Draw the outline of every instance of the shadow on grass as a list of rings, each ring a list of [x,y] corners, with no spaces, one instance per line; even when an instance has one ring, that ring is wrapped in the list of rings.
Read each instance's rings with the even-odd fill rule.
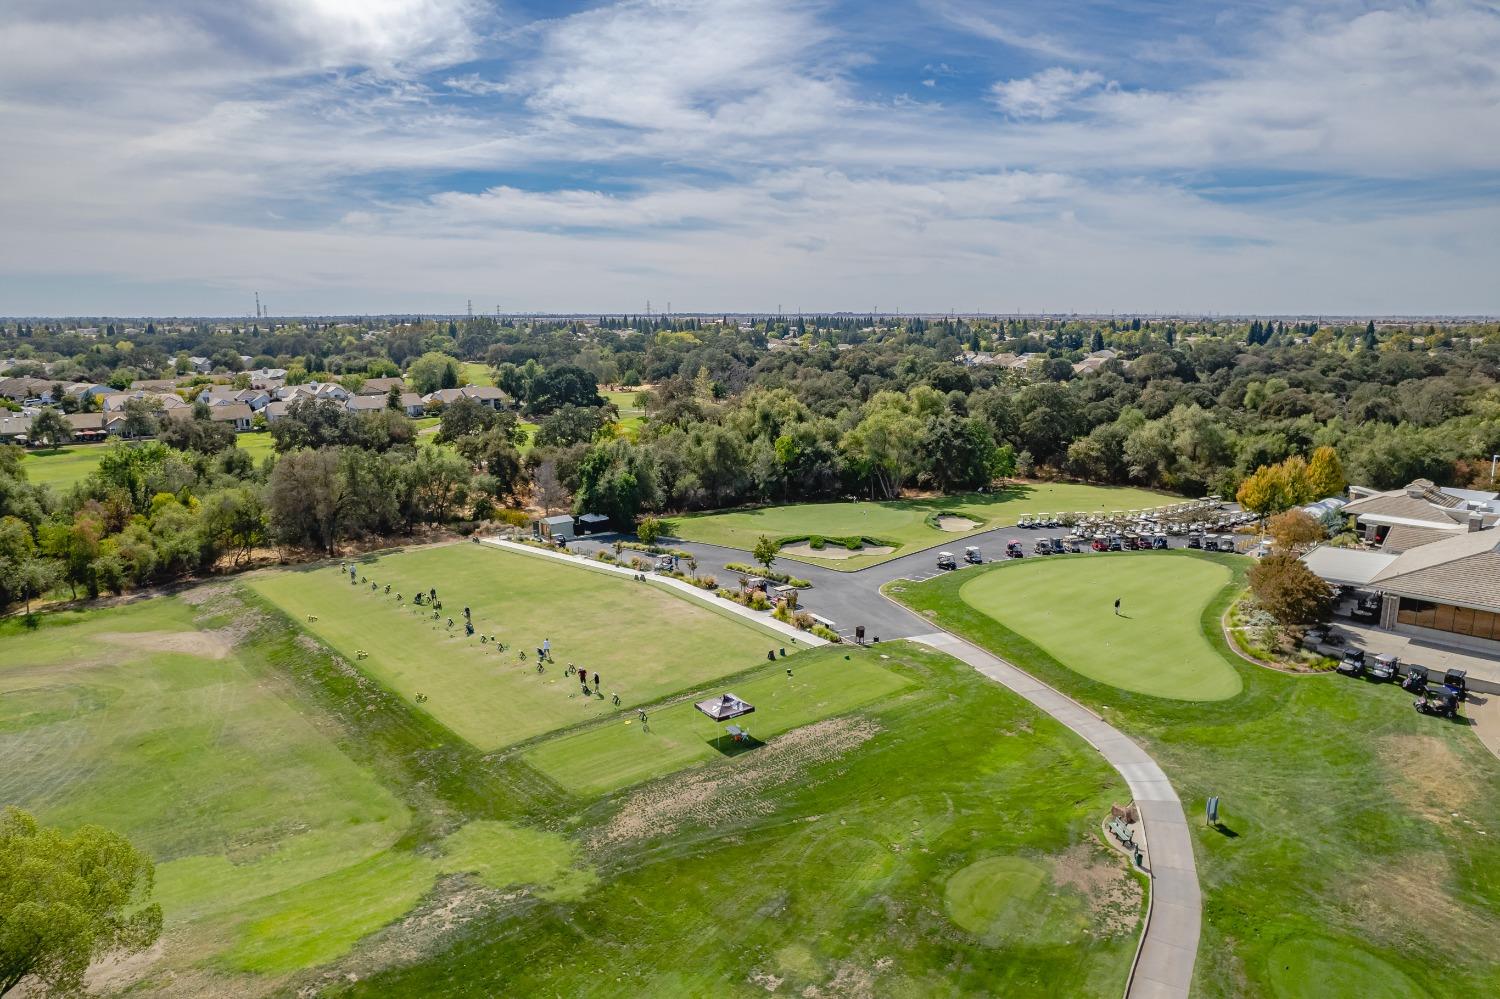
[[[747,735],[738,740],[726,734],[709,740],[709,744],[723,756],[732,757],[757,749],[764,745],[762,741]]]
[[[1212,827],[1216,832],[1227,839],[1234,839],[1238,838],[1240,834],[1230,827],[1222,823],[1215,823]]]

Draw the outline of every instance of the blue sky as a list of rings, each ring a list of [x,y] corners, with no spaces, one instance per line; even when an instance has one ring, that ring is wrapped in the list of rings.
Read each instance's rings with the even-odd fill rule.
[[[619,3],[492,3],[468,0],[13,0],[0,9],[0,218],[0,314],[245,313],[257,289],[276,312],[485,311],[641,311],[647,300],[679,310],[1172,311],[1287,313],[1500,313],[1500,71],[1500,9],[1494,2],[1350,3],[994,2],[990,0],[629,0]]]

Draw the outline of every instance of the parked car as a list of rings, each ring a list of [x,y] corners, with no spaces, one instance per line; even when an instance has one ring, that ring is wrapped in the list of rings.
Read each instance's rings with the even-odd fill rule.
[[[983,560],[979,548],[970,546],[965,548],[964,558],[966,563],[973,564],[981,564]]]
[[[1358,677],[1364,674],[1366,667],[1365,655],[1362,650],[1351,648],[1346,653],[1336,668],[1339,673],[1353,677]]]
[[[1398,657],[1390,654],[1381,654],[1374,657],[1368,671],[1369,678],[1378,682],[1386,682],[1394,680],[1397,676],[1400,661]]]
[[[1019,539],[1013,539],[1006,544],[1006,556],[1010,558],[1022,558],[1024,555],[1024,545]]]

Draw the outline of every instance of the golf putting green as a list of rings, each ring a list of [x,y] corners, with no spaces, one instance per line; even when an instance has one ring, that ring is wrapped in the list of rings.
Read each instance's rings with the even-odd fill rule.
[[[1400,999],[1428,994],[1401,971],[1384,960],[1347,942],[1320,938],[1294,938],[1276,945],[1267,956],[1267,977],[1274,995],[1280,999]]]
[[[992,946],[1009,943],[1042,946],[1065,943],[1088,930],[1090,923],[1082,897],[1054,886],[1046,868],[1035,861],[1013,856],[986,857],[957,871],[947,881],[944,895],[948,912],[955,923]]]
[[[1128,691],[1181,700],[1206,701],[1230,699],[1243,689],[1239,674],[1208,642],[1201,628],[1201,612],[1232,577],[1227,566],[1204,559],[1158,553],[1141,553],[1026,559],[1023,563],[998,565],[963,584],[958,591],[963,602],[1028,639],[1064,665],[1085,676]],[[1121,600],[1120,615],[1113,613],[1114,600]]]

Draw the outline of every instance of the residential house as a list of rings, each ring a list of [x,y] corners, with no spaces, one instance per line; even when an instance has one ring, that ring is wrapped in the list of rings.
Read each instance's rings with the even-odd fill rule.
[[[212,369],[212,363],[208,357],[190,356],[188,359],[189,363],[196,372],[202,374],[210,373]]]
[[[468,398],[494,409],[499,409],[506,405],[508,397],[503,391],[495,387],[470,385],[458,388],[438,390],[423,397],[424,403],[436,403],[441,406],[449,405],[461,398]]]
[[[0,442],[12,442],[17,438],[28,436],[33,417],[29,414],[19,414],[0,410]]]
[[[176,379],[146,379],[130,382],[130,390],[137,390],[155,392],[173,392],[176,387]]]
[[[1367,542],[1380,545],[1383,552],[1400,553],[1480,528],[1494,527],[1500,520],[1500,494],[1438,487],[1428,480],[1419,479],[1398,490],[1377,491],[1355,486],[1350,490],[1352,499],[1340,512],[1355,518],[1355,529]]]
[[[404,379],[400,377],[378,377],[367,379],[358,391],[358,395],[386,395],[393,386],[404,393],[405,389]]]
[[[255,388],[237,389],[227,385],[212,385],[204,388],[196,397],[196,401],[204,403],[212,407],[242,403],[249,406],[253,411],[260,411],[272,400],[268,390]]]
[[[222,405],[215,405],[210,407],[210,419],[214,422],[231,424],[236,431],[247,431],[251,429],[254,413],[249,405],[242,402],[235,402]]]

